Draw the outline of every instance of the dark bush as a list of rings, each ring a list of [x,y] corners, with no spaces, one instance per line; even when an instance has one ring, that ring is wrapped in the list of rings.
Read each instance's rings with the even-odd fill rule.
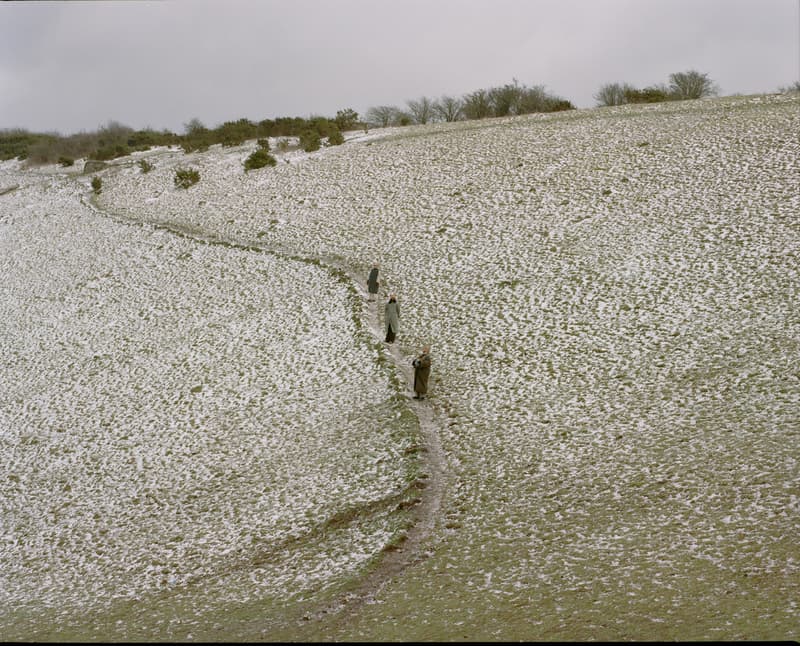
[[[347,109],[338,111],[334,120],[338,129],[341,131],[348,131],[356,128],[359,118],[358,113],[349,108]]]
[[[181,139],[180,145],[185,153],[198,152],[203,152],[207,150],[212,143],[214,143],[208,135],[198,135],[200,136],[185,137]]]
[[[176,187],[187,189],[198,182],[200,178],[199,172],[195,169],[182,169],[178,168],[175,173],[174,180]]]
[[[259,148],[267,152],[271,151],[270,150],[270,146],[268,138],[260,138],[257,140],[257,144]]]
[[[62,167],[69,167],[74,165],[74,161],[75,160],[70,157],[63,156],[59,157],[58,162]]]
[[[320,149],[321,145],[321,141],[320,134],[314,130],[307,130],[300,134],[300,147],[306,152],[312,152]]]
[[[154,168],[152,164],[145,159],[141,159],[138,163],[142,173],[148,173]]]
[[[656,103],[668,101],[674,98],[667,88],[659,86],[650,86],[640,90],[630,86],[627,86],[624,91],[625,103]]]
[[[243,118],[236,121],[226,122],[211,132],[212,139],[226,147],[242,145],[246,140],[258,137],[258,126],[247,119]]]
[[[336,128],[336,124],[327,118],[320,116],[314,116],[309,119],[308,125],[308,129],[313,130],[322,138],[327,137],[332,130]]]
[[[553,98],[548,102],[546,111],[551,112],[563,111],[576,109],[574,105],[570,101],[563,99]]]
[[[340,145],[344,143],[344,138],[341,132],[337,128],[329,133],[327,142],[329,146],[335,146]]]
[[[260,148],[255,151],[245,160],[244,164],[245,172],[267,166],[274,166],[277,164],[277,160],[264,148]]]
[[[22,129],[8,129],[6,130],[0,130],[0,160],[5,160],[17,158],[23,160],[28,158],[30,148],[38,144],[42,149],[44,143],[55,141],[56,137],[53,135],[47,135],[32,133]]]
[[[172,145],[178,142],[178,136],[168,131],[158,132],[151,129],[143,129],[135,132],[129,136],[126,142],[128,147],[132,150],[146,150],[151,147]]]
[[[185,135],[180,138],[180,145],[185,153],[196,152],[201,152],[207,150],[209,146],[215,142],[212,136],[212,132],[201,123],[198,118],[194,118],[184,125],[185,131]]]
[[[102,179],[96,176],[92,178],[91,183],[92,188],[95,194],[100,194],[102,187]]]

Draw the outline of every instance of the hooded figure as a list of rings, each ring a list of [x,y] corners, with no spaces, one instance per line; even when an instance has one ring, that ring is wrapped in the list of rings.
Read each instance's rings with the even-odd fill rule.
[[[414,383],[415,399],[423,399],[427,392],[431,366],[430,348],[427,345],[423,347],[421,352],[412,362],[414,369]]]
[[[399,305],[397,302],[395,294],[391,294],[389,300],[385,306],[386,342],[390,343],[394,342],[397,333],[399,328],[399,320],[400,316]]]
[[[379,267],[378,263],[375,263],[372,268],[369,275],[367,283],[368,291],[370,295],[369,300],[372,301],[374,300],[375,296],[378,292],[379,284],[378,277],[379,271]]]

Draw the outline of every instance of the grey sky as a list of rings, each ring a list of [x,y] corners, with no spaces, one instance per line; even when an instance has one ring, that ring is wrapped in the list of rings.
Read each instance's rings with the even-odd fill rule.
[[[20,127],[37,132],[56,130],[62,134],[94,130],[112,120],[137,128],[151,127],[181,132],[193,117],[210,127],[243,117],[256,121],[281,116],[335,116],[338,109],[351,108],[363,116],[369,107],[380,105],[404,107],[407,100],[462,94],[517,81],[527,86],[538,85],[582,108],[595,106],[593,95],[605,82],[627,82],[638,87],[667,82],[670,73],[693,69],[709,74],[723,94],[771,92],[800,80],[800,0],[122,0],[87,2],[0,2],[0,128]]]

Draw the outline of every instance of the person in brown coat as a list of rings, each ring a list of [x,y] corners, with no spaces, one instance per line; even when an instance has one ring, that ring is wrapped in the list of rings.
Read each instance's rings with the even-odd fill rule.
[[[419,355],[413,359],[412,364],[414,368],[414,383],[415,399],[423,399],[427,392],[431,366],[430,347],[426,344]]]

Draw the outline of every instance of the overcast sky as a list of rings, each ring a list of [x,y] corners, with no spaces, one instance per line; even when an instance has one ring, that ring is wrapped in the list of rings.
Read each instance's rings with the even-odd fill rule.
[[[543,85],[548,93],[570,100],[578,108],[591,108],[600,85],[623,81],[638,87],[668,82],[669,74],[693,69],[708,74],[723,94],[772,92],[800,80],[800,0],[98,0],[94,1],[0,2],[0,128],[21,127],[35,132],[56,131],[65,134],[95,130],[113,120],[137,129],[149,127],[183,133],[185,124],[195,117],[208,127],[245,117],[254,121],[281,116],[334,116],[339,109],[351,108],[363,116],[370,107],[381,105],[404,107],[408,100],[456,96],[517,81],[527,87]]]

